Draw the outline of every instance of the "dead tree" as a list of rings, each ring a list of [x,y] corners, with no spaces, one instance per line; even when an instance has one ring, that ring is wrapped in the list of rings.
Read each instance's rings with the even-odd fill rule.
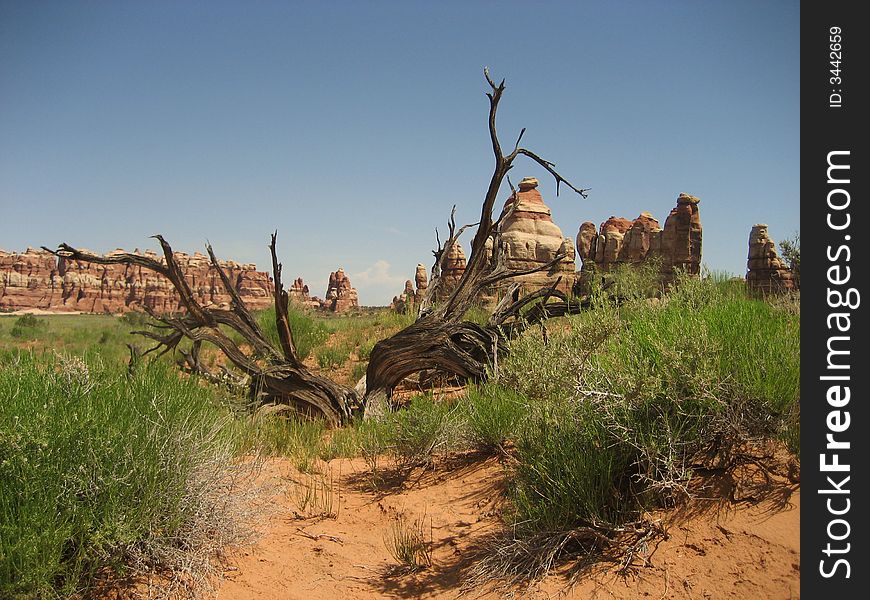
[[[521,131],[512,151],[505,155],[496,132],[497,109],[505,88],[504,81],[496,85],[485,68],[484,73],[491,90],[487,95],[489,99],[489,130],[495,161],[494,171],[484,198],[479,222],[456,229],[453,211],[449,221],[449,236],[444,245],[438,244],[432,280],[415,323],[391,337],[377,343],[372,350],[366,374],[365,413],[373,414],[385,409],[395,388],[407,377],[424,370],[434,370],[477,382],[485,377],[488,369],[505,349],[505,340],[532,323],[582,307],[552,286],[517,299],[510,292],[496,308],[486,326],[463,320],[464,315],[477,301],[483,292],[511,278],[549,269],[565,258],[561,253],[547,264],[528,270],[512,270],[505,265],[505,249],[501,239],[501,226],[512,212],[515,202],[497,219],[493,219],[493,209],[502,185],[518,155],[526,156],[546,169],[556,180],[557,194],[562,183],[586,199],[588,190],[575,188],[555,170],[555,165],[519,145],[525,130]],[[454,291],[443,302],[435,303],[446,253],[466,229],[477,225],[465,271]],[[531,312],[522,314],[531,305]],[[554,297],[558,302],[547,303]]]
[[[493,311],[487,326],[462,320],[484,291],[517,276],[549,269],[566,257],[561,254],[541,267],[518,271],[507,268],[500,228],[513,209],[513,204],[495,221],[492,213],[500,188],[516,158],[522,154],[545,168],[557,181],[557,193],[562,182],[585,198],[588,190],[575,188],[554,169],[555,165],[519,145],[525,130],[521,132],[511,153],[504,155],[496,131],[496,112],[505,87],[503,81],[496,86],[486,69],[485,76],[490,88],[489,130],[496,165],[482,205],[480,222],[457,229],[451,213],[448,240],[436,250],[433,278],[415,323],[391,337],[375,344],[366,373],[367,390],[361,404],[355,391],[311,372],[298,357],[288,316],[288,297],[281,280],[281,265],[277,259],[274,233],[270,245],[274,283],[274,299],[279,347],[272,346],[238,294],[208,245],[208,255],[231,299],[230,310],[200,306],[175,259],[171,246],[158,234],[165,261],[135,254],[121,253],[101,257],[62,243],[53,254],[67,259],[102,264],[124,264],[144,267],[165,276],[177,290],[186,313],[178,317],[149,313],[158,323],[156,331],[136,331],[158,343],[145,353],[179,351],[185,369],[213,380],[219,376],[206,370],[199,357],[203,342],[215,345],[244,376],[243,380],[254,403],[286,406],[305,414],[323,416],[332,426],[341,424],[363,405],[369,413],[386,408],[395,388],[409,376],[429,369],[472,381],[481,380],[506,349],[505,341],[533,323],[581,309],[582,305],[551,286],[520,298],[509,292]],[[474,224],[477,228],[463,278],[445,301],[434,303],[447,250],[456,243],[460,235]],[[228,328],[240,335],[248,347],[235,343],[221,328]],[[193,343],[189,352],[178,346],[185,337]],[[132,359],[139,355],[131,350]]]
[[[280,348],[276,348],[268,339],[257,321],[251,314],[218,261],[210,245],[207,249],[210,260],[231,299],[230,310],[203,306],[198,303],[175,258],[172,248],[160,235],[155,236],[163,249],[164,261],[136,254],[122,253],[102,257],[61,243],[56,251],[45,249],[64,259],[101,264],[123,264],[144,267],[162,275],[170,281],[178,293],[186,312],[179,316],[158,315],[146,307],[146,311],[158,322],[154,331],[135,331],[157,343],[142,355],[157,352],[158,356],[170,351],[178,350],[187,369],[211,380],[220,379],[217,374],[209,371],[200,360],[200,349],[204,342],[212,344],[222,352],[231,364],[245,376],[241,379],[248,388],[250,397],[255,405],[279,405],[305,415],[321,416],[334,427],[346,422],[359,402],[355,391],[311,372],[298,356],[288,316],[288,297],[281,280],[282,265],[278,261],[276,253],[276,234],[272,234],[270,247],[273,271],[275,315]],[[249,347],[244,349],[225,333],[225,328],[235,331]],[[178,347],[180,342],[185,338],[193,342],[189,352]]]

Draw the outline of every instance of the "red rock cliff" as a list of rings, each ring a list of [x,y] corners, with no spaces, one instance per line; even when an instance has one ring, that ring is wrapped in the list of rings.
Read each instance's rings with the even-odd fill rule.
[[[160,275],[142,267],[125,265],[103,265],[60,259],[45,251],[29,248],[25,253],[9,253],[0,251],[0,310],[19,310],[38,309],[61,312],[120,313],[148,308],[162,314],[184,311],[179,298],[170,282]],[[178,252],[175,257],[198,301],[205,306],[229,306],[230,299],[216,271],[212,266],[207,256],[197,253],[190,255]],[[272,282],[268,273],[257,271],[254,264],[240,264],[233,261],[221,261],[221,266],[249,309],[260,310],[272,304]],[[155,253],[146,250],[145,255],[158,258]]]

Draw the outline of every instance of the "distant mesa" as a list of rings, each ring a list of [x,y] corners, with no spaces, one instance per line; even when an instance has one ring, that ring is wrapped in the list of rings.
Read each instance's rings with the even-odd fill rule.
[[[148,308],[159,314],[171,314],[185,311],[180,299],[171,283],[161,275],[142,267],[129,265],[102,265],[59,258],[46,251],[29,248],[23,253],[0,252],[0,310],[17,310],[38,309],[59,312],[121,313]],[[229,308],[230,297],[208,257],[198,252],[191,255],[177,251],[175,257],[197,301],[204,306]],[[250,309],[259,310],[271,305],[273,288],[269,273],[258,271],[254,264],[241,264],[234,261],[220,261],[221,265],[236,291]],[[137,249],[134,253],[158,259],[156,253],[147,250],[143,253]],[[124,253],[122,249],[115,249],[106,256]]]

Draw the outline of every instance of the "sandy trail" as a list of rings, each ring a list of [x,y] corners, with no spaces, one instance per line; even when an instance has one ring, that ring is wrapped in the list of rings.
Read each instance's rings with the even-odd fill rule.
[[[264,466],[263,477],[278,489],[270,501],[272,512],[260,524],[261,539],[252,547],[233,556],[216,588],[215,600],[258,599],[291,599],[458,598],[464,573],[473,564],[475,551],[486,537],[498,530],[500,509],[504,506],[505,470],[496,458],[462,456],[439,462],[435,469],[417,469],[405,480],[386,480],[377,491],[372,489],[368,469],[362,459],[337,459],[328,464],[334,481],[332,503],[335,518],[306,518],[300,509],[302,493],[311,487],[311,477],[300,474],[287,459],[271,459]],[[774,487],[730,490],[731,502],[694,503],[690,510],[666,513],[668,538],[650,546],[649,565],[636,569],[629,577],[618,575],[614,563],[604,563],[569,586],[570,568],[566,567],[529,587],[513,591],[471,590],[466,598],[646,598],[663,599],[750,598],[781,599],[800,598],[799,487],[783,480]],[[411,519],[423,517],[431,524],[433,566],[417,573],[391,576],[386,573],[397,564],[384,543],[399,513]]]

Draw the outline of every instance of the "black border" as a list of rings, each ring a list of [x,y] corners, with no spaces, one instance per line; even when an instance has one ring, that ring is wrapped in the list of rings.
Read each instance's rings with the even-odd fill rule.
[[[869,436],[867,387],[868,367],[867,353],[862,351],[867,340],[866,321],[866,273],[869,265],[863,260],[868,239],[867,194],[868,160],[864,147],[870,110],[865,91],[870,65],[866,59],[870,22],[858,16],[859,3],[828,1],[804,2],[801,7],[801,219],[803,249],[801,271],[801,330],[802,344],[801,387],[801,589],[803,598],[851,599],[868,597],[870,573],[867,548],[870,544],[870,532],[867,527],[868,495],[867,444],[862,442]],[[820,574],[820,562],[823,558],[828,569],[834,562],[822,552],[829,540],[826,529],[831,517],[825,503],[830,496],[818,492],[828,487],[826,476],[839,474],[820,472],[820,456],[825,450],[829,406],[825,395],[831,383],[818,379],[827,373],[827,338],[838,333],[828,331],[827,314],[850,309],[831,309],[827,301],[827,270],[832,264],[849,265],[852,279],[839,288],[855,287],[861,295],[861,304],[851,312],[851,328],[849,334],[851,402],[841,410],[850,410],[850,429],[836,437],[851,442],[851,448],[841,453],[840,462],[850,464],[850,511],[842,517],[850,522],[850,536],[838,544],[851,543],[849,553],[841,555],[851,566],[848,580],[842,565],[830,579]],[[851,225],[847,231],[835,231],[827,226],[827,193],[836,186],[827,183],[828,152],[848,149],[851,178],[849,184]],[[831,85],[830,27],[842,28],[841,84]],[[843,243],[850,245],[851,261],[845,262],[845,252],[836,263],[828,259],[829,245],[834,252]],[[842,107],[830,107],[830,95],[841,89]]]

